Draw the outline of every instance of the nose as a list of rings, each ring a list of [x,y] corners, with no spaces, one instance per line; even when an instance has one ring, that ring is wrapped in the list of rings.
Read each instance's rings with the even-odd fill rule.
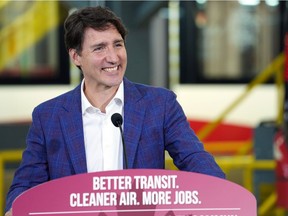
[[[117,52],[118,51],[113,48],[108,48],[110,49],[107,49],[106,57],[106,61],[112,64],[114,64],[118,63],[119,59],[119,57]]]

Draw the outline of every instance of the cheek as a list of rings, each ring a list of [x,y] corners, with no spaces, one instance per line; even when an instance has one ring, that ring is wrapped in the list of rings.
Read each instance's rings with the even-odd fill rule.
[[[82,65],[87,68],[92,68],[90,69],[95,68],[93,69],[97,68],[101,68],[102,63],[101,65],[102,60],[98,58],[95,57],[93,58],[94,57],[90,58],[84,59],[86,60],[82,62]]]
[[[127,59],[127,53],[125,48],[123,49],[119,52],[119,54],[121,57],[121,59]]]
[[[127,59],[127,54],[126,49],[124,53],[125,59]]]
[[[127,65],[127,54],[125,53],[124,52],[121,56],[122,63],[126,65]]]

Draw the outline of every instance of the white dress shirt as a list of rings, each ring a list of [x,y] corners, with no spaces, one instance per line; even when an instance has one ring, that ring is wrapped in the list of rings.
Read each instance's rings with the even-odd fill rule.
[[[85,147],[87,167],[87,171],[90,172],[112,170],[116,170],[123,169],[123,149],[120,131],[119,127],[115,127],[111,121],[111,116],[115,113],[119,113],[123,116],[124,93],[123,82],[120,85],[115,96],[106,107],[106,113],[101,112],[99,108],[93,107],[86,97],[83,90],[84,84],[84,79],[81,85],[81,93],[82,113],[84,136]]]

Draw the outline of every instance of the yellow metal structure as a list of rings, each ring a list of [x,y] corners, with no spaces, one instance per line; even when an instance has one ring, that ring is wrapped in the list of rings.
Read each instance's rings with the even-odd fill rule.
[[[4,205],[6,194],[4,194],[4,190],[5,184],[4,186],[5,180],[4,182],[5,172],[5,164],[6,164],[10,162],[20,162],[22,157],[22,154],[23,150],[9,150],[5,151],[0,151],[0,192],[1,196],[0,209],[1,210],[0,213],[1,215],[1,212],[4,213]]]
[[[249,94],[256,86],[266,82],[268,80],[274,75],[275,75],[277,82],[277,86],[279,98],[278,110],[279,110],[278,118],[278,122],[282,122],[283,98],[283,81],[284,61],[285,57],[284,53],[281,53],[274,61],[255,78],[252,82],[247,85],[245,91],[228,106],[216,119],[199,131],[198,136],[201,140],[208,136],[225,118],[228,114],[238,106]]]
[[[232,169],[242,169],[243,171],[243,176],[245,176],[243,183],[243,187],[244,187],[248,190],[253,193],[253,173],[257,170],[274,170],[275,166],[275,161],[273,160],[256,160],[253,156],[249,155],[245,156],[226,156],[216,157],[216,161],[221,168],[222,168],[225,173],[229,173]],[[170,159],[166,161],[166,169],[177,169],[173,163],[171,159]]]

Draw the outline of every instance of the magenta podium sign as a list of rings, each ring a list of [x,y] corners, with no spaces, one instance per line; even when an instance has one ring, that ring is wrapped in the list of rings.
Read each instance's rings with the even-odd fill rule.
[[[128,170],[97,172],[72,176],[59,179],[48,182],[35,187],[25,192],[17,198],[13,204],[13,216],[41,215],[66,216],[90,215],[109,216],[181,216],[257,216],[256,200],[254,196],[244,188],[234,183],[222,179],[201,174],[179,171],[147,169],[132,169]]]

